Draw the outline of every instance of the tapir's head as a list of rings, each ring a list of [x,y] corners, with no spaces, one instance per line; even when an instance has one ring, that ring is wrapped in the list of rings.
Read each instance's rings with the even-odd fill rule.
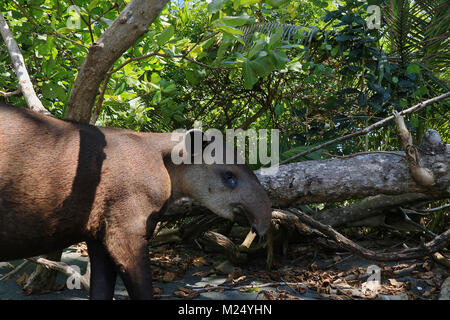
[[[264,235],[270,227],[271,217],[271,201],[254,173],[243,161],[238,161],[239,157],[233,150],[233,159],[227,159],[227,155],[233,148],[222,141],[212,140],[208,142],[204,140],[204,134],[199,130],[189,131],[185,136],[183,152],[188,153],[183,159],[190,159],[190,164],[184,163],[176,166],[177,182],[173,181],[172,183],[181,183],[178,187],[183,194],[195,200],[219,216],[237,222],[238,224],[251,226],[260,235]],[[211,154],[218,155],[224,160],[209,164],[202,161],[198,165],[194,159],[201,152],[207,152],[207,148],[212,146],[212,141],[216,142],[216,147],[223,145],[223,152],[220,156],[216,148]],[[194,148],[193,143],[197,134],[201,136],[200,148]]]

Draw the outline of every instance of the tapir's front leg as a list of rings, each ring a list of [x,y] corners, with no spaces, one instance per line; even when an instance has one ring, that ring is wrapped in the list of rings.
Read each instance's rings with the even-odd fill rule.
[[[131,299],[152,299],[153,295],[151,269],[148,248],[148,237],[149,229],[148,216],[153,210],[139,201],[130,201],[132,202],[123,203],[119,212],[111,212],[111,218],[107,226],[104,240],[105,246],[116,266],[116,268],[124,283]]]
[[[87,241],[91,269],[90,274],[90,300],[111,300],[113,297],[117,274],[115,265],[109,253],[101,241],[96,240]]]

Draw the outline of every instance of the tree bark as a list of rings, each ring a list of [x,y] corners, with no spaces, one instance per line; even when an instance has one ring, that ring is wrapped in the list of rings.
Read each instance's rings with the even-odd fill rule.
[[[358,199],[380,194],[391,195],[398,195],[408,193],[422,193],[444,198],[450,196],[450,145],[445,145],[440,138],[440,143],[430,144],[424,138],[424,144],[419,149],[422,166],[432,172],[434,177],[434,184],[430,187],[425,187],[416,182],[410,172],[404,152],[377,153],[377,152],[352,155],[342,159],[298,162],[279,166],[278,172],[272,175],[266,175],[260,170],[254,172],[268,193],[275,207],[288,207],[310,203],[336,202],[351,199]],[[430,131],[435,131],[430,129],[427,133],[431,135]]]
[[[133,45],[138,38],[144,34],[166,4],[168,0],[132,0],[125,8],[98,40],[91,45],[87,56],[79,70],[71,95],[68,101],[68,106],[66,118],[80,122],[89,123],[95,99],[98,93],[99,86],[109,69],[114,63],[129,47]]]

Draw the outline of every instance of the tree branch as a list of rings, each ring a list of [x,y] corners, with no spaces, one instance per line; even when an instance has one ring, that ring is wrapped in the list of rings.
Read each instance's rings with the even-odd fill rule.
[[[450,230],[446,231],[429,242],[424,244],[421,247],[411,248],[393,252],[377,252],[360,246],[336,231],[328,225],[325,225],[315,220],[304,213],[297,209],[289,209],[288,211],[294,214],[304,223],[316,229],[331,239],[335,241],[338,246],[348,250],[366,259],[378,261],[396,261],[414,259],[430,255],[435,252],[447,247],[450,243]]]
[[[19,95],[21,94],[21,90],[19,89],[16,90],[11,92],[5,92],[0,90],[0,96],[6,97],[7,98],[13,96]]]
[[[33,88],[33,85],[27,71],[23,57],[15,40],[14,39],[6,21],[0,12],[0,33],[1,33],[11,58],[14,68],[16,74],[18,79],[18,86],[23,94],[25,99],[28,106],[31,110],[45,114],[50,115],[50,113],[46,110],[37,96]]]
[[[358,136],[364,135],[374,130],[383,126],[390,121],[394,119],[394,115],[392,115],[367,127],[362,130],[334,139],[291,157],[279,163],[281,164],[285,164],[298,159],[306,155],[321,149],[339,142],[351,139]],[[448,92],[439,96],[422,102],[408,109],[399,112],[399,115],[403,115],[408,114],[419,111],[425,107],[431,104],[442,100],[450,97],[450,92]]]
[[[168,0],[131,0],[120,14],[109,27],[100,37],[97,41],[90,46],[89,52],[80,69],[71,94],[67,104],[68,105],[66,118],[80,122],[88,123],[91,117],[92,109],[101,83],[110,68],[113,64],[138,38],[144,34],[166,4]]]

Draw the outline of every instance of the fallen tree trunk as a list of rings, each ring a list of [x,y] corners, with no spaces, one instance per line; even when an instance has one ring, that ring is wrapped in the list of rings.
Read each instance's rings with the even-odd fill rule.
[[[275,207],[290,207],[310,203],[337,202],[350,199],[359,199],[380,194],[397,195],[408,193],[423,193],[439,198],[447,198],[450,194],[450,145],[445,145],[441,140],[437,143],[428,141],[425,137],[437,135],[430,129],[424,137],[424,143],[419,149],[422,166],[432,172],[434,177],[434,184],[430,187],[423,186],[414,180],[409,169],[404,152],[370,152],[348,156],[343,158],[315,161],[307,161],[289,164],[280,166],[277,173],[268,176],[261,170],[254,172],[268,193]]]

